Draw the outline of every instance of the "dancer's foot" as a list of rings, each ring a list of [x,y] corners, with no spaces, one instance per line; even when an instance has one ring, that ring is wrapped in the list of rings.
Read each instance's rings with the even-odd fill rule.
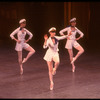
[[[55,75],[56,73],[56,69],[54,67],[53,70],[52,74]]]
[[[20,71],[21,76],[23,73],[23,67]]]
[[[72,59],[71,64],[74,63],[75,59],[73,56],[73,61]]]
[[[27,60],[25,57],[22,62],[23,63],[25,63]]]
[[[54,83],[52,81],[50,85],[50,90],[53,90],[54,86]]]
[[[75,66],[72,67],[72,72],[75,72]]]

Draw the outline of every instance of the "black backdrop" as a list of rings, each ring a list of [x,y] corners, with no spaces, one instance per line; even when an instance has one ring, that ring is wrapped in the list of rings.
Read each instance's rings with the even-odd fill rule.
[[[28,1],[26,2],[0,2],[0,44],[1,48],[3,46],[14,47],[15,45],[15,41],[11,40],[10,36],[9,38],[10,33],[18,27],[19,27],[19,25],[18,23],[21,18],[25,18],[27,20],[27,24],[26,28],[33,33],[34,36],[30,42],[29,40],[29,44],[33,47],[38,48],[42,48],[43,42],[44,42],[43,37],[44,34],[48,33],[49,28],[53,27],[53,26],[57,28],[57,35],[59,35],[58,33],[63,27],[64,29],[64,2],[36,2]],[[90,47],[95,49],[96,48],[100,49],[100,45],[99,47],[100,41],[100,12],[99,14],[100,6],[100,2],[90,2],[90,21],[88,29],[89,31],[89,38],[83,39],[82,42],[85,48]],[[84,29],[83,27],[83,31],[84,33]],[[85,39],[85,43],[84,41]]]

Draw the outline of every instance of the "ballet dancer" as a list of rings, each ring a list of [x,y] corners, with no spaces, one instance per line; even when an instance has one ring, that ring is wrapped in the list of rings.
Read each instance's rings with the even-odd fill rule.
[[[27,43],[30,39],[31,41],[31,39],[33,36],[33,34],[25,28],[26,24],[26,19],[22,19],[19,21],[19,25],[21,25],[11,33],[10,36],[12,39],[16,41],[15,51],[16,50],[18,54],[18,60],[20,67],[20,73],[22,76],[23,72],[23,63],[25,63],[35,52],[35,50]],[[25,49],[27,51],[29,51],[28,56],[27,54],[26,59],[25,57],[22,62],[22,58],[22,50]],[[26,41],[25,38],[26,34],[30,35],[29,36],[29,37]],[[17,38],[15,38],[15,36],[13,35],[17,34]]]
[[[48,66],[49,74],[50,86],[50,90],[53,90],[54,87],[53,76],[54,75],[56,74],[56,71],[58,67],[60,62],[59,53],[58,54],[59,49],[58,48],[59,40],[65,39],[69,36],[68,35],[60,36],[56,36],[56,28],[54,27],[50,28],[49,31],[50,36],[49,39],[46,33],[44,36],[44,42],[43,47],[45,50],[48,46],[48,51],[47,49],[46,53],[44,57],[44,60],[46,60]],[[54,67],[53,65],[54,62]]]
[[[72,72],[75,72],[75,67],[74,63],[77,59],[84,51],[83,47],[76,41],[80,39],[85,35],[76,27],[76,18],[72,18],[70,21],[70,26],[63,29],[59,32],[61,34],[59,35],[64,35],[64,31],[65,33],[67,30],[67,34],[73,33],[71,34],[73,35],[68,36],[67,39],[66,43],[65,48],[68,49],[68,54],[69,52],[70,59],[72,66]],[[74,58],[73,56],[73,49],[72,51],[73,47],[77,50],[78,50],[78,52]],[[76,37],[76,33],[79,33],[80,35],[77,39]]]

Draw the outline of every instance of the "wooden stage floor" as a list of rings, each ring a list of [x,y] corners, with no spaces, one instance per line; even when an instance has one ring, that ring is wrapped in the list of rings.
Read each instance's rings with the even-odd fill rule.
[[[41,99],[45,99],[45,98],[49,99],[53,98],[54,99],[60,98],[65,99],[74,99],[78,98],[83,99],[89,98],[92,99],[96,98],[100,98],[100,53],[98,52],[92,53],[94,52],[84,52],[84,54],[80,56],[78,60],[75,63],[76,67],[76,71],[73,73],[71,70],[71,65],[69,61],[69,59],[68,52],[66,51],[60,53],[60,61],[61,61],[56,74],[54,77],[54,90],[52,91],[49,90],[49,81],[48,70],[46,62],[43,59],[43,57],[45,53],[45,51],[36,51],[36,53],[23,65],[24,67],[24,71],[23,75],[20,75],[19,72],[19,67],[17,59],[17,54],[15,50],[13,49],[3,48],[1,49],[0,50],[0,96],[1,100],[3,98],[10,99],[8,98],[20,99],[18,98],[25,99],[36,99],[34,98]],[[27,52],[25,51],[23,51],[23,57],[26,56]]]

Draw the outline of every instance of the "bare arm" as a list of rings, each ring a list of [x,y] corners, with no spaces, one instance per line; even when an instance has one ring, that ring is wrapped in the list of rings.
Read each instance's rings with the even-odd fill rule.
[[[83,38],[84,34],[77,28],[76,27],[77,32],[81,35],[77,38],[76,39],[76,40],[80,40],[78,39]]]
[[[68,36],[69,35],[65,35],[61,36],[54,36],[58,39],[56,40],[62,40],[67,38]]]
[[[18,33],[19,29],[18,27],[17,29],[13,31],[10,35],[11,38],[17,42],[20,43],[20,41],[13,36]]]
[[[58,40],[62,40],[68,38],[68,36],[70,36],[72,33],[71,32],[67,35],[60,36],[56,36],[56,37]]]
[[[48,38],[47,34],[44,35],[44,41],[45,39],[43,46],[43,47],[45,50],[48,46],[47,42]]]
[[[59,33],[61,34],[59,35],[64,35],[64,32],[68,31],[68,28],[66,28],[62,29]]]
[[[31,32],[26,29],[25,30],[26,32],[29,36],[30,37],[26,40],[24,41],[27,42],[32,39],[33,35]]]

